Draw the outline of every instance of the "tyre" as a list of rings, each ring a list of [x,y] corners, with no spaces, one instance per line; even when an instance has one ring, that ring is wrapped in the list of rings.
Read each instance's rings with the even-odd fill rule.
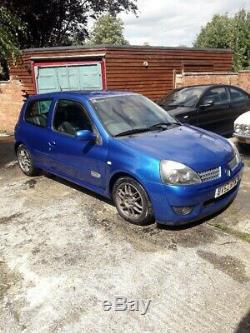
[[[120,178],[115,182],[112,193],[113,200],[119,213],[122,218],[129,222],[133,224],[142,225],[147,225],[154,222],[154,217],[153,212],[152,205],[148,196],[142,185],[132,178],[128,177]]]
[[[19,166],[23,173],[28,176],[34,176],[38,174],[38,169],[34,167],[34,165],[30,153],[25,145],[22,144],[18,146],[17,151],[17,157]]]

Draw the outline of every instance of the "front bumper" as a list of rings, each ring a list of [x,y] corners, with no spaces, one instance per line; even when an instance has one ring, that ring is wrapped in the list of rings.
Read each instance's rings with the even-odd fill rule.
[[[234,138],[235,136],[237,140],[242,143],[250,144],[250,136],[238,134],[236,133],[234,133]]]
[[[156,221],[162,224],[173,225],[180,225],[195,221],[218,212],[228,205],[236,196],[240,185],[240,180],[234,188],[220,197],[215,198],[215,192],[217,188],[229,182],[237,177],[241,180],[243,165],[241,161],[229,177],[225,174],[219,179],[215,181],[206,182],[199,184],[184,186],[175,186],[160,184],[151,184],[149,191],[155,215]],[[179,215],[173,210],[172,206],[177,207],[188,207],[192,206],[192,212],[187,215]]]

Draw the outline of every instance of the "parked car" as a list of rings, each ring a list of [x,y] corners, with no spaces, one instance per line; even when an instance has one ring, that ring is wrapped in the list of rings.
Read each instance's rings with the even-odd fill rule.
[[[34,175],[41,169],[89,189],[106,197],[112,198],[120,215],[129,222],[142,225],[149,223],[155,220],[159,223],[177,225],[196,220],[220,210],[233,200],[239,189],[243,164],[236,147],[227,140],[217,135],[189,125],[183,125],[175,120],[163,109],[142,95],[130,93],[101,92],[63,92],[38,95],[28,98],[22,109],[15,130],[15,148],[20,168],[28,176]]]
[[[250,144],[250,111],[247,112],[241,115],[235,120],[234,125],[234,135],[237,139],[239,144]]]
[[[180,121],[184,123],[188,123],[225,136],[232,136],[234,129],[234,122],[237,117],[250,109],[250,95],[245,91],[238,87],[225,85],[200,85],[198,86],[191,86],[177,89],[168,95],[164,97],[159,101],[159,105],[169,112],[169,114],[173,116]]]

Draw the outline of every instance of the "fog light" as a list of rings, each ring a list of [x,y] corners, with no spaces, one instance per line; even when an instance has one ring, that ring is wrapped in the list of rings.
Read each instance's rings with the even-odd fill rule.
[[[191,213],[193,209],[194,208],[190,206],[182,207],[178,207],[174,206],[172,207],[175,213],[179,215],[187,215]]]

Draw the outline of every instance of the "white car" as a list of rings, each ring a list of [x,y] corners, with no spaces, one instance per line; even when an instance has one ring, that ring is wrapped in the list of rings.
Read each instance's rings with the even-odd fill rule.
[[[244,113],[237,118],[234,123],[234,135],[237,139],[239,143],[250,144],[250,111],[249,111],[245,113]]]

